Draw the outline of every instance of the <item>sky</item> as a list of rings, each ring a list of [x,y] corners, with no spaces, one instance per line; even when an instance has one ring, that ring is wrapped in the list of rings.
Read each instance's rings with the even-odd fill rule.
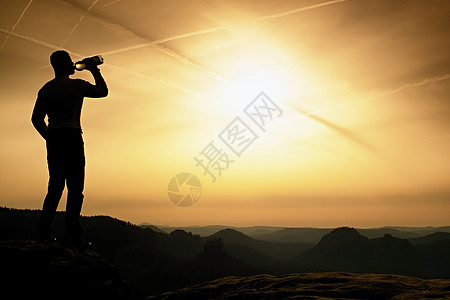
[[[0,5],[0,152],[0,206],[34,209],[41,209],[48,182],[45,142],[33,128],[30,119],[38,90],[54,76],[48,58],[55,49],[67,50],[74,61],[94,55],[102,55],[105,62],[100,68],[110,89],[106,99],[84,99],[82,124],[87,166],[82,215],[107,215],[138,224],[142,222],[171,226],[220,224],[238,226],[333,227],[337,226],[374,227],[390,225],[407,226],[450,226],[450,2],[445,0],[333,0],[230,1],[60,0],[1,0]],[[94,81],[88,71],[81,71],[71,77]],[[65,192],[58,209],[65,210]]]

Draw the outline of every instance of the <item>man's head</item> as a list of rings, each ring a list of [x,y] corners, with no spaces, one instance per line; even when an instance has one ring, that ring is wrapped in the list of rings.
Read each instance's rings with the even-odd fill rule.
[[[75,73],[75,69],[74,64],[68,52],[67,52],[63,50],[60,50],[53,52],[50,57],[50,61],[55,73],[55,76],[67,76],[71,75]]]

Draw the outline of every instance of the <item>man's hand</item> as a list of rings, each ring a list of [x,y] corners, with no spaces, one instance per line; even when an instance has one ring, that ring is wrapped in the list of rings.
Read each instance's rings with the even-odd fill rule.
[[[32,116],[32,123],[35,128],[39,133],[46,141],[47,137],[47,131],[48,127],[44,120],[45,116],[45,113],[43,113],[36,108],[36,106],[35,105]]]
[[[91,72],[99,71],[99,67],[98,69],[96,62],[95,64],[92,59],[88,58],[82,61],[85,63],[86,67],[87,70]]]

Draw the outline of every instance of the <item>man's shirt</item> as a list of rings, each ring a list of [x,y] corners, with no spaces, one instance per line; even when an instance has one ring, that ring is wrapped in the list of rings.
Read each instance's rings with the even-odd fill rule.
[[[94,85],[86,81],[80,79],[62,78],[54,78],[43,86],[39,91],[34,110],[37,113],[42,116],[48,115],[48,129],[61,128],[81,128],[81,113],[84,97],[98,98],[105,96],[105,87]]]

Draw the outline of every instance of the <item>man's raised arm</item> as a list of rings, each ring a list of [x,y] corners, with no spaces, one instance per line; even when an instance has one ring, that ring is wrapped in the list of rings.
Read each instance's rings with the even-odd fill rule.
[[[89,97],[96,97],[94,98],[106,97],[108,94],[108,88],[104,79],[100,72],[99,68],[95,65],[89,66],[87,64],[87,69],[91,72],[93,76],[95,81],[94,90],[92,95],[89,95]]]

